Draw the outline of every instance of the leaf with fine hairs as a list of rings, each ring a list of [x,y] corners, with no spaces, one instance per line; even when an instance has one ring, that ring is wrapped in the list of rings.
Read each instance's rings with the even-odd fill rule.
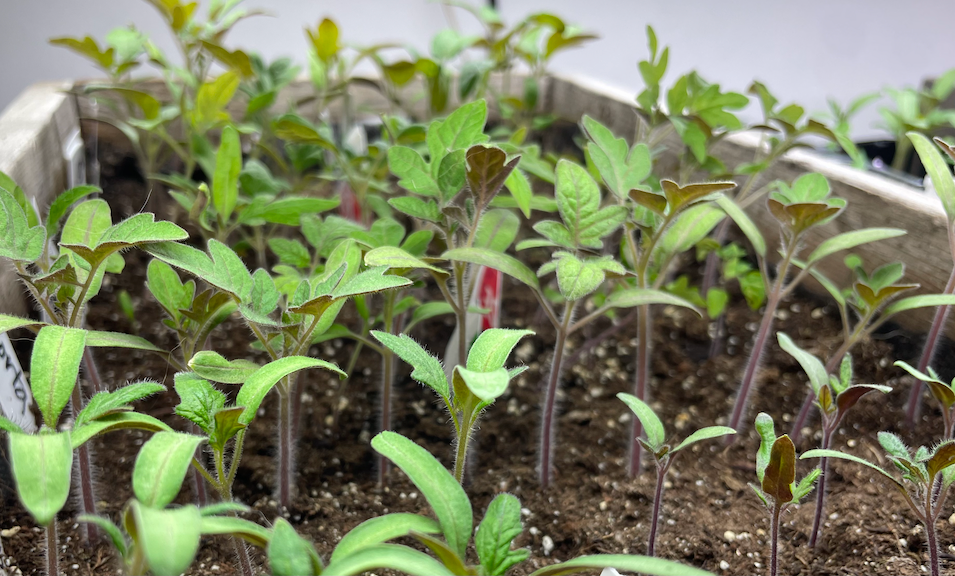
[[[84,351],[87,334],[85,330],[49,325],[41,329],[35,341],[31,362],[31,387],[33,394],[47,427],[55,429],[61,413],[69,401],[78,376],[80,363]]]
[[[133,487],[136,497],[143,505],[153,508],[162,509],[172,502],[178,494],[197,447],[205,440],[203,437],[184,433],[163,431],[155,434],[142,447],[137,456],[133,474]]]
[[[443,368],[439,360],[428,352],[410,336],[403,334],[396,336],[383,331],[371,330],[372,336],[414,368],[411,377],[417,381],[428,386],[443,398],[449,399],[450,395],[447,379]]]
[[[778,505],[793,501],[792,485],[795,480],[795,463],[796,457],[794,444],[788,435],[783,435],[774,442],[770,453],[770,457],[761,482],[763,492],[773,498]]]
[[[46,526],[52,521],[65,504],[70,491],[70,481],[73,459],[73,452],[69,432],[30,435],[19,433],[9,433],[9,455],[14,480],[20,500],[39,525]]]

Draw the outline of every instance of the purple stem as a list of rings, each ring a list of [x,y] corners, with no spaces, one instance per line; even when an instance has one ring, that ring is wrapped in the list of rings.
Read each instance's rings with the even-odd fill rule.
[[[927,541],[930,557],[930,564],[931,576],[939,576],[940,572],[939,559],[939,551],[938,547],[935,517],[932,512],[932,496],[926,497],[926,505],[924,526],[926,531]]]
[[[827,479],[829,472],[829,459],[826,457],[822,457],[819,464],[821,472],[816,489],[817,493],[815,512],[809,543],[810,548],[815,547],[818,538],[821,534],[822,526],[821,524],[825,509],[826,487]],[[831,427],[825,426],[823,430],[822,449],[826,450],[830,449],[832,436],[832,432],[836,426]]]
[[[951,306],[938,306],[918,364],[918,370],[924,373],[930,365],[937,350],[942,330],[946,323]],[[919,417],[921,405],[920,401],[923,385],[922,381],[916,381],[909,396],[906,414],[906,424],[912,428]],[[955,267],[946,285],[944,294],[949,295],[955,293]]]
[[[779,301],[779,290],[777,286],[766,305],[766,309],[762,318],[754,343],[752,353],[746,366],[732,415],[728,426],[741,432],[741,422],[745,413],[760,362],[765,350],[774,321],[775,314]],[[726,443],[731,444],[737,435],[727,435]],[[784,279],[778,277],[777,281],[780,285]]]
[[[648,548],[647,555],[651,557],[655,556],[655,544],[658,530],[658,526],[662,505],[662,497],[664,489],[664,483],[671,459],[666,464],[658,465],[653,507],[650,532],[648,542]]]
[[[98,368],[93,358],[91,348],[87,346],[84,350],[82,359],[85,373],[87,379],[90,383],[94,393],[102,392],[107,390],[101,379]]]
[[[92,475],[92,466],[89,443],[84,443],[77,450],[78,493],[80,502],[81,514],[96,515],[96,503]],[[80,533],[84,543],[90,544],[99,538],[99,532],[92,523],[84,522],[80,524]],[[80,382],[78,381],[72,392],[71,398],[72,410],[74,417],[81,411],[83,406]]]
[[[795,445],[801,440],[801,432],[806,423],[815,400],[815,393],[810,389],[795,420],[791,429],[790,436]],[[849,350],[855,343],[855,340],[848,340],[830,357],[825,366],[825,370],[827,374],[833,373],[838,365]]]
[[[774,505],[771,526],[771,561],[770,576],[778,576],[778,551],[779,529],[781,506],[778,502]]]
[[[637,345],[637,361],[633,395],[644,402],[648,400],[647,387],[649,379],[649,362],[651,350],[651,317],[649,305],[643,305],[639,307]],[[638,440],[642,433],[642,425],[639,418],[633,418],[630,437],[629,462],[628,473],[630,477],[635,477],[640,471],[642,467],[642,446]]]
[[[193,485],[196,506],[203,507],[209,503],[209,499],[205,484],[205,479],[194,465],[191,469],[191,474]],[[189,433],[194,434],[198,434],[198,427],[190,421],[187,427]],[[205,458],[200,448],[200,462]]]
[[[58,541],[56,521],[56,514],[46,528],[46,539],[47,547],[46,554],[47,576],[58,576],[59,572],[58,565]]]
[[[542,426],[540,456],[541,460],[540,465],[539,478],[542,488],[547,488],[551,480],[551,470],[554,430],[554,421],[556,409],[556,396],[563,364],[563,356],[575,302],[568,301],[565,305],[564,315],[561,325],[557,327],[557,335],[553,360],[545,394],[545,400],[542,418]]]

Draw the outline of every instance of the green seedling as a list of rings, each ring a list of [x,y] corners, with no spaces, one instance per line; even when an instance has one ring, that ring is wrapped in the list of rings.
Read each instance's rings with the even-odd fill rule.
[[[907,169],[912,149],[912,133],[932,135],[942,128],[949,128],[955,124],[955,112],[941,106],[955,89],[955,68],[937,77],[931,87],[926,89],[915,89],[911,88],[895,89],[890,88],[885,91],[895,104],[894,108],[882,107],[878,110],[883,119],[885,128],[893,135],[896,145],[895,153],[891,165],[893,169],[903,171]]]
[[[119,429],[134,428],[155,432],[170,429],[167,425],[149,416],[131,411],[129,404],[166,389],[159,384],[148,382],[128,385],[111,392],[101,392],[92,397],[84,409],[75,412],[72,428],[58,429],[62,414],[75,390],[84,349],[90,341],[102,337],[100,333],[39,323],[0,314],[0,327],[4,332],[19,327],[41,327],[34,344],[31,366],[30,387],[42,416],[42,426],[36,435],[26,434],[18,425],[0,416],[0,428],[8,433],[11,465],[17,492],[24,506],[38,524],[46,528],[47,546],[47,574],[58,575],[56,516],[65,503],[70,491],[74,454],[95,436]],[[92,494],[91,481],[80,494]],[[85,481],[81,478],[80,485],[82,490]]]
[[[125,263],[121,252],[130,248],[162,241],[177,241],[189,237],[184,230],[169,222],[155,222],[153,214],[141,213],[114,225],[108,204],[100,199],[83,200],[100,189],[90,186],[82,186],[65,191],[53,201],[43,221],[21,188],[5,174],[0,173],[0,257],[11,259],[18,275],[46,321],[55,325],[77,329],[83,329],[88,302],[100,291],[105,274],[122,271]],[[106,390],[88,348],[104,346],[141,349],[167,356],[164,351],[140,337],[110,332],[95,332],[79,350],[84,357],[84,371],[95,393]],[[94,513],[96,499],[93,493],[92,464],[88,445],[81,444],[78,453],[78,475],[80,499],[83,512]],[[84,409],[84,401],[81,386],[71,387],[70,400],[74,415]],[[46,324],[24,320],[23,326],[35,328]],[[92,534],[85,528],[81,534],[87,541]],[[59,242],[52,242],[59,233]]]
[[[835,253],[875,241],[896,237],[905,234],[904,230],[892,228],[866,228],[838,234],[819,243],[803,261],[799,260],[808,231],[832,221],[844,210],[846,203],[843,199],[830,197],[830,187],[826,178],[819,174],[807,174],[798,178],[791,186],[778,181],[776,190],[767,201],[770,212],[780,225],[781,237],[781,259],[776,266],[775,277],[771,282],[767,273],[766,244],[756,227],[740,227],[756,250],[757,259],[764,279],[767,298],[765,309],[754,340],[753,349],[744,369],[729,425],[738,430],[744,418],[762,356],[769,342],[775,315],[780,303],[811,273],[816,264]],[[719,205],[729,212],[740,209],[735,203],[725,200]],[[789,278],[790,270],[797,265],[801,269],[793,278]]]
[[[943,292],[946,296],[955,294],[955,186],[952,169],[946,160],[925,136],[916,132],[907,132],[907,136],[911,141],[923,164],[945,211],[949,236],[950,251],[953,262],[952,272]],[[951,307],[949,304],[938,306],[916,367],[920,372],[925,372],[933,362]],[[913,427],[918,418],[921,402],[922,382],[917,382],[910,394],[906,411],[906,422],[909,427]],[[933,142],[951,158],[955,160],[955,149],[937,137]],[[950,73],[949,82],[953,79]]]
[[[904,265],[899,262],[887,264],[879,267],[870,274],[866,272],[859,257],[851,254],[846,257],[846,264],[852,271],[855,277],[851,287],[840,291],[831,281],[816,270],[811,272],[812,276],[831,294],[839,309],[843,327],[843,341],[825,364],[825,371],[830,374],[837,370],[837,363],[847,355],[856,344],[868,338],[879,328],[898,314],[920,308],[955,304],[955,294],[926,294],[900,298],[904,294],[916,289],[920,285],[903,282]],[[794,442],[798,442],[816,396],[810,391],[793,423],[791,435]],[[850,310],[857,319],[853,326],[850,321]]]
[[[323,574],[349,575],[384,569],[416,574],[481,574],[499,576],[528,558],[528,551],[511,549],[513,540],[523,532],[518,499],[508,494],[500,494],[490,503],[483,519],[475,531],[472,507],[463,489],[450,473],[427,451],[401,435],[386,430],[372,440],[372,447],[405,472],[431,506],[437,521],[413,514],[391,514],[364,522],[347,534],[335,548]],[[552,576],[597,571],[610,567],[653,575],[704,575],[708,572],[667,560],[631,555],[587,555],[532,571],[532,576]],[[426,547],[434,556],[406,546],[386,542],[402,536],[410,536]],[[468,550],[472,542],[478,558],[477,565],[469,561]]]
[[[176,508],[168,508],[177,495],[197,449],[204,441],[203,437],[169,431],[156,433],[142,447],[136,459],[132,482],[135,497],[128,502],[121,515],[123,530],[104,517],[81,515],[79,521],[94,524],[106,532],[123,561],[126,575],[142,575],[148,572],[159,575],[176,575],[186,572],[196,556],[202,536],[233,535],[242,574],[250,575],[254,573],[242,539],[262,548],[267,548],[271,535],[268,530],[250,521],[235,517],[236,513],[250,511],[247,507],[227,501],[200,508],[192,504]]]
[[[843,358],[837,374],[831,374],[829,369],[815,356],[800,348],[784,332],[778,332],[777,337],[781,348],[797,360],[809,378],[810,394],[822,417],[822,433],[821,448],[828,451],[831,447],[833,436],[849,410],[866,394],[875,391],[885,394],[891,391],[891,387],[872,384],[853,384],[852,357],[847,353]],[[814,547],[822,531],[822,519],[825,514],[826,485],[829,463],[827,458],[822,458],[819,467],[821,474],[817,488],[816,505],[812,529],[809,542],[810,547]]]
[[[797,503],[812,491],[814,482],[822,472],[817,467],[797,483],[795,469],[796,458],[795,446],[787,435],[776,438],[773,417],[761,412],[757,417],[755,426],[761,438],[756,460],[756,472],[759,485],[749,484],[766,507],[771,510],[771,553],[770,576],[778,576],[778,548],[780,516],[792,503]],[[802,457],[808,457],[808,452]]]
[[[361,252],[354,241],[339,242],[327,258],[322,272],[309,279],[302,279],[290,294],[281,292],[272,277],[262,268],[251,274],[234,251],[216,240],[209,240],[209,254],[187,246],[169,243],[150,246],[149,250],[154,256],[203,280],[219,292],[227,294],[236,304],[241,315],[261,346],[273,361],[305,356],[316,337],[330,329],[345,302],[352,297],[384,292],[410,285],[411,281],[403,277],[386,274],[387,268],[382,266],[360,271]],[[274,387],[279,397],[278,487],[277,495],[282,505],[287,506],[291,499],[294,474],[294,439],[297,431],[303,385],[295,380],[290,370],[283,374],[278,383],[271,382],[266,391]],[[323,367],[344,377],[345,373],[330,363],[322,363]],[[196,370],[195,362],[190,366]]]
[[[650,531],[648,539],[647,556],[653,557],[655,553],[655,546],[662,503],[662,498],[666,476],[677,453],[697,442],[736,433],[731,428],[720,426],[706,427],[695,431],[674,447],[667,443],[665,430],[661,421],[648,404],[629,394],[618,392],[617,397],[627,405],[641,422],[645,437],[638,439],[641,444],[653,457],[657,472]]]
[[[543,265],[536,274],[515,258],[486,248],[459,248],[445,253],[444,258],[492,267],[511,276],[530,288],[557,332],[555,349],[544,397],[540,451],[540,481],[544,487],[551,481],[556,395],[564,365],[563,356],[569,335],[615,308],[627,308],[662,303],[693,308],[691,304],[680,298],[640,284],[636,287],[625,284],[605,298],[602,304],[582,318],[574,321],[574,313],[578,306],[599,289],[607,279],[623,279],[627,274],[626,268],[610,256],[592,256],[590,252],[601,250],[606,238],[621,226],[627,215],[627,209],[620,205],[601,207],[600,188],[584,167],[563,159],[558,164],[556,172],[556,197],[561,221],[541,221],[534,228],[543,237],[520,242],[517,249],[545,247],[554,249],[551,260]],[[547,296],[537,277],[555,272],[563,311],[559,314]],[[638,166],[640,160],[635,158],[627,170],[627,152],[625,145],[622,152],[614,148],[614,162],[622,161],[626,170],[635,171],[637,176],[626,176],[638,180],[644,169]],[[622,167],[608,162],[608,169]],[[678,245],[682,238],[672,237],[672,241]],[[623,190],[628,184],[624,181],[620,185]]]
[[[955,380],[951,383],[947,384],[940,379],[936,371],[930,365],[924,373],[903,361],[897,361],[894,365],[902,368],[916,379],[916,386],[927,384],[931,395],[939,404],[943,419],[943,439],[947,441],[955,438]]]
[[[454,476],[459,483],[463,483],[469,442],[481,413],[505,392],[511,379],[527,368],[521,367],[509,370],[504,368],[505,361],[522,337],[535,334],[531,331],[491,328],[482,332],[469,350],[466,365],[455,366],[449,381],[439,360],[406,335],[396,336],[387,332],[373,331],[372,335],[387,348],[413,367],[412,378],[429,387],[440,397],[451,416],[455,434],[455,453]]]
[[[946,441],[933,448],[920,447],[913,452],[905,444],[899,436],[889,432],[879,432],[878,439],[889,460],[901,474],[901,480],[883,468],[859,457],[832,450],[811,450],[803,454],[800,458],[835,458],[849,461],[869,467],[888,479],[902,495],[907,505],[922,524],[925,531],[930,559],[930,572],[932,576],[940,576],[939,549],[936,524],[943,511],[950,487],[955,479],[955,442]]]
[[[875,92],[860,96],[852,100],[843,108],[835,99],[829,98],[827,102],[829,110],[827,115],[832,121],[832,132],[838,144],[850,158],[854,168],[863,169],[868,163],[866,156],[851,139],[851,127],[853,119],[862,109],[881,97],[881,93]]]

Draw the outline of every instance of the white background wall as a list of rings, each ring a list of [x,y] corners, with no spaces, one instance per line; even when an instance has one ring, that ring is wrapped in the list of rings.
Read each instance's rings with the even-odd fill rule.
[[[602,36],[587,47],[560,55],[552,65],[555,70],[586,75],[637,92],[642,85],[634,63],[646,56],[645,24],[653,24],[662,44],[670,45],[670,78],[694,67],[709,80],[742,92],[755,77],[763,81],[785,101],[797,101],[811,111],[824,110],[827,96],[843,101],[888,86],[914,85],[955,65],[955,0],[803,0],[796,2],[757,0],[499,0],[499,7],[509,23],[533,11],[549,10]],[[40,81],[94,76],[95,69],[77,56],[45,43],[50,36],[67,35],[103,37],[111,28],[133,22],[170,53],[175,53],[158,14],[147,2],[136,0],[0,0],[0,108],[4,107],[28,84]],[[426,0],[246,0],[247,7],[265,7],[275,16],[254,18],[239,24],[225,44],[262,53],[270,58],[288,54],[303,61],[306,44],[302,26],[312,26],[324,15],[337,20],[346,41],[362,45],[387,40],[409,43],[426,50],[430,36],[447,24],[442,6]],[[861,138],[879,133],[877,109],[871,106],[859,119],[855,131]],[[471,16],[457,10],[457,20],[467,28]]]

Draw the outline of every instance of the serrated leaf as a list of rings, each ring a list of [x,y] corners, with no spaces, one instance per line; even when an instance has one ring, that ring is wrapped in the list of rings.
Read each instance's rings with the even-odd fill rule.
[[[280,262],[300,268],[308,268],[311,264],[312,259],[310,253],[301,242],[296,239],[276,237],[267,239],[270,248],[279,258]]]
[[[438,359],[426,351],[423,347],[410,337],[404,334],[396,336],[382,331],[372,330],[372,336],[414,368],[410,376],[417,381],[428,386],[443,398],[448,399],[450,395],[447,379],[443,367]]]
[[[428,165],[417,151],[411,148],[403,146],[394,146],[388,149],[388,163],[390,171],[399,178],[398,185],[411,192],[428,197],[441,197],[441,190]]]
[[[613,232],[626,219],[627,211],[623,206],[610,206],[600,209],[601,199],[599,189],[584,167],[562,159],[557,165],[555,194],[557,199],[559,211],[564,222],[574,239],[576,245],[589,248],[602,248],[602,238]]]
[[[588,151],[601,176],[609,189],[620,198],[625,198],[629,192],[637,187],[649,175],[651,165],[650,152],[645,144],[637,144],[630,150],[624,138],[618,138],[606,127],[585,114],[580,122],[591,142],[588,146]]]
[[[405,196],[403,197],[393,198],[388,200],[388,204],[398,211],[411,216],[417,218],[431,222],[439,222],[441,219],[441,213],[436,202],[430,199],[426,201],[412,196]]]
[[[475,547],[482,566],[487,576],[497,576],[505,574],[510,567],[525,560],[530,554],[526,549],[511,550],[511,545],[514,539],[522,533],[523,527],[521,520],[521,505],[517,498],[509,494],[499,494],[490,503],[475,535]]]

